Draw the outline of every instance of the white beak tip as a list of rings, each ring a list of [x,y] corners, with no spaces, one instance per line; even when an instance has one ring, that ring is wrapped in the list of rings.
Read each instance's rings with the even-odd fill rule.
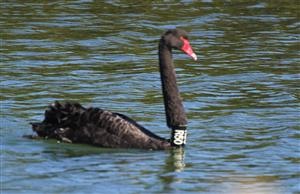
[[[196,62],[197,60],[197,55],[194,53],[192,53],[191,56]]]

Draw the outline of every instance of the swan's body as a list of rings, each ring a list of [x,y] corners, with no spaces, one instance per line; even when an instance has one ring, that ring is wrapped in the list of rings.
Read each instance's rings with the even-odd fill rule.
[[[165,149],[170,147],[170,143],[166,140],[155,135],[141,126],[131,119],[121,114],[103,110],[98,108],[90,108],[86,109],[77,103],[71,103],[69,102],[63,103],[56,102],[48,107],[45,113],[45,120],[41,123],[33,123],[33,129],[37,132],[38,136],[57,139],[71,143],[85,143],[103,147],[120,148],[132,148],[155,149]]]
[[[168,127],[172,129],[171,139],[169,140],[160,137],[154,134],[126,116],[121,114],[103,110],[98,108],[83,108],[80,104],[67,102],[63,103],[56,102],[50,105],[46,111],[44,121],[40,123],[32,123],[33,130],[41,137],[50,138],[54,138],[65,142],[74,143],[85,143],[103,147],[118,148],[164,149],[167,149],[176,146],[184,146],[186,138],[186,128],[187,120],[176,83],[176,77],[172,60],[172,48],[183,50],[185,52],[196,60],[196,56],[192,50],[187,38],[186,32],[178,29],[169,30],[164,34],[160,40],[159,49],[159,61],[163,91],[164,101]]]

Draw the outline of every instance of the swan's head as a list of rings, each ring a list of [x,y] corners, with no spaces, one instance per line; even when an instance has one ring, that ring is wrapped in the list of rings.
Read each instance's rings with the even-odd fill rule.
[[[164,42],[168,47],[176,49],[181,50],[191,57],[196,61],[197,59],[197,57],[195,53],[194,53],[189,41],[188,37],[187,32],[181,29],[172,29],[165,32],[162,37],[162,40],[164,40]]]

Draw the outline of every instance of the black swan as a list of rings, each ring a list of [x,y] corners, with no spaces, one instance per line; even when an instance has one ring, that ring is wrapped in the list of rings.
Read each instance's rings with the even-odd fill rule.
[[[176,76],[173,64],[172,55],[172,49],[180,49],[195,60],[197,60],[197,56],[193,51],[188,40],[187,34],[184,30],[178,29],[172,29],[165,32],[162,36],[159,42],[159,64],[162,86],[167,124],[172,131],[170,140],[159,137],[143,127],[136,122],[125,115],[104,110],[97,108],[85,108],[78,103],[68,102],[63,103],[55,102],[49,106],[45,112],[45,117],[43,121],[39,123],[31,123],[33,130],[37,133],[37,137],[58,139],[57,140],[70,143],[84,143],[102,147],[117,148],[130,148],[151,149],[155,150],[181,147],[185,145],[186,141],[186,135],[187,121],[182,102],[176,82]]]

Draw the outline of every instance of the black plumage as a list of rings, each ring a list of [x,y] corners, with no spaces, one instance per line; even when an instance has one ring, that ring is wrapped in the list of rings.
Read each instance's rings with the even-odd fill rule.
[[[191,48],[188,41],[186,32],[179,29],[173,29],[164,33],[160,40],[159,47],[159,64],[161,75],[162,87],[166,114],[167,124],[172,130],[171,140],[165,139],[158,136],[146,129],[130,118],[122,114],[108,111],[97,108],[85,108],[78,103],[68,102],[61,103],[57,101],[49,106],[45,112],[45,119],[40,123],[31,123],[33,129],[39,137],[52,138],[65,142],[72,143],[84,143],[102,147],[119,148],[163,149],[168,149],[175,146],[184,146],[186,133],[183,133],[184,136],[178,136],[177,130],[186,130],[187,121],[182,102],[176,82],[176,76],[172,60],[172,49],[179,49],[196,59],[196,57]]]
[[[33,129],[40,137],[53,138],[70,143],[85,143],[103,147],[120,148],[131,148],[154,149],[165,149],[171,146],[170,145],[169,141],[159,137],[147,130],[131,119],[124,115],[96,108],[85,108],[80,105],[81,104],[69,102],[61,103],[56,101],[55,103],[51,104],[45,112],[45,118],[43,122],[39,123],[32,123]]]

